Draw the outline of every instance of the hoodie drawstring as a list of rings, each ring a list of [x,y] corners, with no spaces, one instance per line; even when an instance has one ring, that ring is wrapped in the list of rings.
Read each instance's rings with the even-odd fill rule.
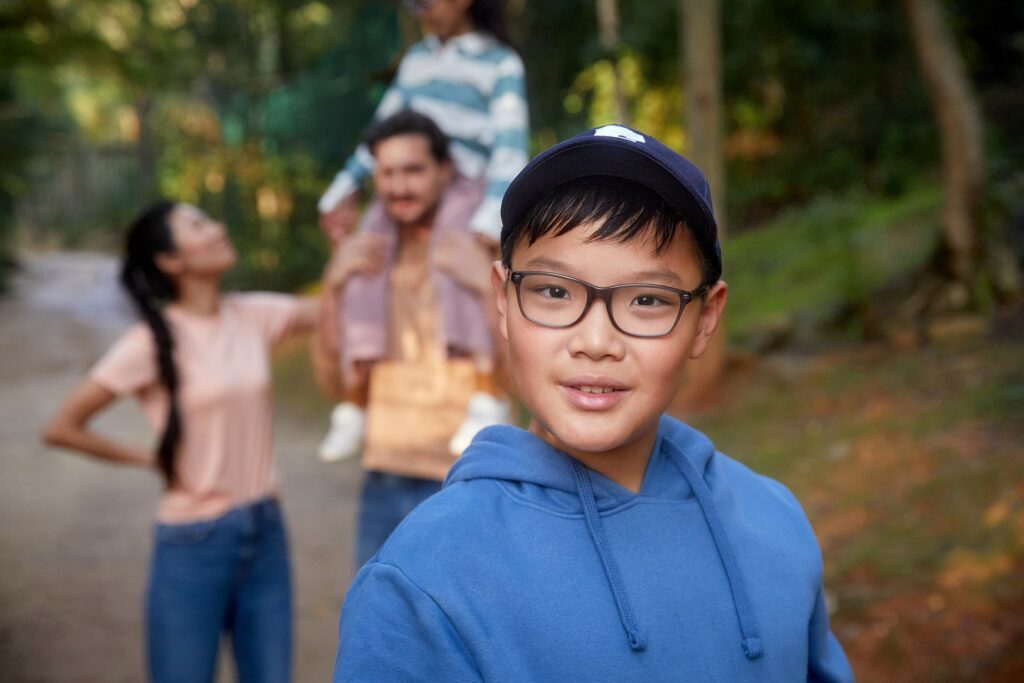
[[[608,547],[608,543],[601,521],[589,475],[584,465],[576,460],[572,460],[574,478],[578,496],[581,502],[589,534],[599,556],[619,614],[621,623],[626,633],[629,646],[633,651],[643,651],[646,647],[646,643],[637,626],[635,617],[619,571]]]
[[[756,659],[763,654],[763,646],[754,614],[731,546],[707,485],[693,464],[678,446],[670,441],[665,440],[697,499],[723,565],[733,598],[742,639],[742,648],[747,658],[751,660]]]

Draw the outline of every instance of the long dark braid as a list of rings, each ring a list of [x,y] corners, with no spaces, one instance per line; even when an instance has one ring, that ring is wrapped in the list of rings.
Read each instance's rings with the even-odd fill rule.
[[[152,332],[156,345],[156,356],[160,380],[168,395],[168,412],[165,429],[160,438],[157,451],[157,462],[169,487],[175,482],[175,453],[182,436],[182,427],[177,398],[179,383],[178,372],[172,357],[173,339],[161,309],[164,304],[177,298],[177,289],[173,281],[157,267],[155,260],[156,254],[174,252],[174,246],[168,218],[176,203],[162,199],[148,208],[133,222],[126,237],[125,254],[121,275],[121,282]]]

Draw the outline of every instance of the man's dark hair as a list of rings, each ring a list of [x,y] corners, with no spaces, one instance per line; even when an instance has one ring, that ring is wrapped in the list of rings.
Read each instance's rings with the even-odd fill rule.
[[[587,176],[566,182],[550,192],[528,212],[518,225],[505,226],[501,235],[501,255],[503,266],[510,268],[513,248],[523,240],[529,246],[545,235],[560,236],[585,223],[601,222],[601,227],[590,236],[591,241],[610,239],[624,243],[639,238],[650,239],[657,253],[667,249],[674,237],[682,231],[690,233],[683,217],[656,193],[633,181],[610,176]],[[695,236],[690,232],[702,273],[702,285],[711,285],[720,278],[721,272],[713,267]]]
[[[381,142],[395,136],[412,134],[425,136],[429,142],[431,154],[439,162],[444,162],[450,160],[448,138],[441,130],[429,117],[406,108],[374,124],[365,135],[364,142],[371,153],[375,153],[376,146]]]

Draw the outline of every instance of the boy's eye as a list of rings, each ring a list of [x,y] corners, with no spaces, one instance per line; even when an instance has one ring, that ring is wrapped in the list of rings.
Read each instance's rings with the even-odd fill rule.
[[[641,307],[654,307],[670,305],[670,302],[663,297],[652,294],[642,294],[637,296],[633,300],[633,305]]]
[[[553,299],[567,299],[571,298],[569,292],[564,288],[554,285],[548,285],[537,288],[537,292],[542,296]]]

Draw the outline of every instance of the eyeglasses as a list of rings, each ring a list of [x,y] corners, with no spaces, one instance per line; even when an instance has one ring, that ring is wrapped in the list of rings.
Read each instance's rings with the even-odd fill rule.
[[[552,273],[531,271],[512,271],[509,276],[516,289],[520,312],[528,320],[544,327],[565,328],[575,325],[586,315],[595,299],[600,299],[605,303],[610,319],[615,329],[629,336],[648,338],[666,336],[673,331],[686,305],[706,292],[706,285],[690,291],[660,285],[632,283],[600,288],[576,278]]]

